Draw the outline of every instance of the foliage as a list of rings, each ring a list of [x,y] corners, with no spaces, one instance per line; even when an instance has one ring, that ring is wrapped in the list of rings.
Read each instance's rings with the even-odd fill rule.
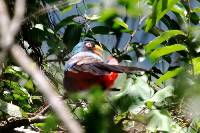
[[[194,0],[116,0],[91,2],[76,0],[27,0],[27,10],[23,25],[16,39],[19,44],[40,67],[60,94],[65,97],[65,91],[62,84],[63,72],[63,65],[68,58],[73,47],[80,41],[88,39],[90,40],[101,41],[107,53],[114,56],[124,63],[130,65],[136,65],[150,69],[146,72],[130,74],[123,74],[113,87],[121,89],[115,92],[104,92],[98,87],[94,87],[85,92],[70,95],[65,99],[66,104],[70,105],[74,117],[82,124],[86,132],[100,133],[111,132],[170,132],[174,133],[189,132],[200,132],[200,121],[199,107],[198,103],[200,99],[199,77],[200,71],[200,16],[199,12],[200,0]],[[21,68],[16,65],[14,60],[10,56],[0,68],[0,120],[3,121],[11,117],[20,117],[27,118],[41,111],[41,107],[47,104],[44,97],[38,92],[33,80]],[[61,130],[66,131],[59,122],[50,109],[46,114],[42,114],[48,118],[43,122],[35,124],[33,130],[37,129],[44,132],[57,131]],[[12,17],[14,0],[6,0],[10,14]],[[110,44],[104,43],[111,37],[115,39]],[[101,37],[105,37],[102,42]],[[144,62],[139,62],[143,58]]]

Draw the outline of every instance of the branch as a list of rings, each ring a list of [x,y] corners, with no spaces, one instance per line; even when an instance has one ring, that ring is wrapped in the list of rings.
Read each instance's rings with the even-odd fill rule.
[[[47,62],[59,62],[68,61],[69,59],[70,58],[65,58],[63,59],[48,59]]]
[[[14,16],[12,20],[10,20],[9,15],[8,15],[5,2],[2,0],[0,0],[0,36],[0,46],[4,52],[9,50],[10,53],[18,64],[32,77],[40,92],[44,95],[54,111],[55,111],[58,116],[63,123],[65,127],[69,129],[69,132],[74,133],[81,133],[82,129],[78,122],[73,119],[72,114],[71,114],[69,109],[64,103],[56,92],[54,86],[51,86],[51,85],[44,74],[40,71],[39,67],[29,58],[21,47],[17,45],[13,45],[15,36],[19,29],[21,24],[21,21],[23,17],[25,10],[25,0],[16,0],[15,12]]]
[[[23,18],[25,11],[25,0],[16,0],[15,10],[15,14],[12,20],[10,18],[9,14],[8,14],[6,5],[4,1],[2,0],[0,0],[0,19],[1,17],[0,24],[0,43],[2,50],[0,57],[0,67],[3,62],[5,58],[7,55],[7,51],[12,44],[13,44],[15,37],[16,34],[20,28],[21,22],[21,21]]]
[[[17,118],[13,117],[8,119],[9,120],[3,121],[1,121],[0,124],[0,132],[6,132],[11,131],[15,128],[23,126],[29,126],[31,124],[36,123],[40,123],[44,122],[44,121],[46,118],[47,117],[39,116],[38,115],[30,118]]]
[[[15,36],[20,28],[21,22],[21,21],[23,18],[25,10],[25,0],[16,0],[15,13],[15,14],[12,20],[10,20],[9,13],[8,15],[7,10],[5,2],[2,0],[0,0],[0,19],[1,17],[0,24],[0,28],[1,42],[0,40],[1,47],[3,50],[7,50],[13,44],[15,37]]]
[[[21,47],[17,45],[13,45],[10,50],[11,53],[16,62],[32,77],[35,83],[38,87],[39,91],[47,98],[47,100],[52,107],[53,110],[57,113],[58,117],[62,120],[64,124],[70,131],[74,133],[78,133],[82,132],[81,130],[81,126],[73,119],[71,114],[69,110],[56,92],[54,87],[50,85],[50,84],[45,77],[45,76],[40,70],[38,66],[29,58]]]
[[[127,42],[124,47],[124,51],[126,52],[127,51],[131,41],[132,41],[136,34],[139,29],[140,25],[140,22],[141,18],[139,16],[139,19],[137,23],[136,28],[132,33],[130,36],[129,40]]]

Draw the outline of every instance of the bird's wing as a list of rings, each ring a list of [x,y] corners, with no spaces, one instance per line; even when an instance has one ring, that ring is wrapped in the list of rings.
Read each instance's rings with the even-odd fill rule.
[[[81,72],[86,72],[90,73],[94,75],[106,75],[110,73],[111,72],[123,73],[124,72],[129,73],[135,71],[146,71],[145,69],[134,67],[129,67],[117,65],[110,64],[110,62],[106,63],[104,63],[102,58],[101,58],[95,54],[87,52],[80,52],[74,56],[67,62],[65,67],[65,71],[71,71],[76,73]]]
[[[91,73],[95,75],[106,75],[110,73],[111,72],[124,73],[122,72],[129,73],[130,73],[134,71],[147,71],[147,70],[140,68],[135,67],[131,67],[116,65],[111,65],[101,62],[94,62],[90,63],[77,65],[74,65],[72,68],[73,70],[83,72],[87,72]]]

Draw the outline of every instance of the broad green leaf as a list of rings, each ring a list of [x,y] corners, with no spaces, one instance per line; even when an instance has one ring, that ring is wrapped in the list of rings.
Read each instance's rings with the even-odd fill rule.
[[[40,45],[41,41],[45,41],[50,38],[52,39],[54,37],[54,33],[52,29],[49,28],[42,24],[35,24],[35,26],[28,31],[27,31],[26,35],[27,33],[27,38],[32,39],[30,40],[34,39],[32,40],[39,42]]]
[[[81,120],[84,120],[84,116],[85,116],[88,110],[87,109],[87,108],[82,107],[78,107],[74,110],[74,114]]]
[[[196,42],[199,43],[200,41],[200,26],[190,26],[189,29],[189,35],[193,36],[192,37],[192,42]],[[198,51],[198,47],[196,50]]]
[[[196,57],[198,58],[193,58],[192,60],[194,72],[194,74],[200,74],[200,57]]]
[[[28,38],[29,37],[34,40],[34,41],[39,42],[46,40],[45,33],[43,29],[39,29],[44,27],[40,27],[34,28],[36,27],[32,28],[28,33],[25,34],[28,34]]]
[[[50,131],[55,130],[58,124],[58,118],[54,115],[51,114],[46,118],[44,123],[45,123],[44,127],[42,127],[45,133],[52,132]]]
[[[170,9],[179,1],[177,0],[169,0],[167,1],[163,0],[159,0],[157,7],[157,13],[156,24]]]
[[[155,103],[153,102],[157,103],[160,103],[164,101],[165,99],[174,95],[173,93],[174,91],[174,87],[170,86],[168,86],[158,91],[154,94],[152,98],[148,99],[147,102],[147,103],[151,102],[149,103]]]
[[[156,82],[157,85],[159,85],[163,82],[176,76],[184,70],[182,69],[184,68],[181,67],[177,68],[171,71],[166,72],[166,73],[159,78]]]
[[[117,9],[115,8],[111,8],[104,10],[101,14],[101,16],[99,20],[101,21],[99,22],[104,22],[108,20],[117,16]]]
[[[179,3],[175,5],[174,6],[171,10],[172,10],[172,11],[177,13],[181,15],[180,16],[185,18],[187,14],[187,12],[185,8],[182,4],[183,3]]]
[[[117,114],[114,119],[115,124],[117,124],[127,116],[129,114],[126,112],[118,114]]]
[[[68,4],[68,5],[72,5],[77,4],[81,2],[81,0],[67,0]]]
[[[151,14],[151,6],[148,4],[146,3],[148,3],[147,0],[118,0],[119,4],[125,7],[126,7],[126,12],[124,12],[124,8],[121,9],[120,7],[119,10],[120,14],[127,15],[130,17],[142,16]]]
[[[91,29],[92,34],[109,34],[110,30],[109,31],[109,27],[105,26],[96,26],[92,28]]]
[[[187,13],[188,13],[186,9],[182,3],[182,2],[179,1],[177,4],[175,4],[171,10],[173,10],[171,11],[175,13],[174,14],[178,17],[176,18],[181,18],[184,23],[186,23],[188,18],[187,17]]]
[[[154,62],[155,61],[162,56],[175,52],[183,50],[187,50],[186,46],[185,46],[181,44],[175,44],[173,45],[167,46],[155,49],[150,55],[150,60],[151,58]]]
[[[13,98],[17,101],[19,102],[24,101],[29,101],[27,100],[28,98],[27,97],[23,95],[19,95],[18,92],[14,91],[13,92]]]
[[[133,113],[138,113],[144,106],[145,108],[145,104],[144,104],[147,99],[151,98],[154,92],[152,88],[150,87],[149,86],[146,82],[139,78],[137,78],[135,82],[134,82],[132,78],[129,78],[127,81],[123,91],[117,95],[115,95],[116,100],[117,99],[115,103],[121,110],[123,112],[128,110],[129,111]]]
[[[13,89],[12,92],[20,95],[21,96],[26,97],[26,98],[30,97],[30,95],[26,89],[20,86],[18,82],[11,81],[7,80],[4,80],[4,82],[8,87],[9,85],[9,88]]]
[[[63,10],[62,8],[62,11],[61,11],[63,15],[74,8],[73,7],[71,4],[70,6],[66,6]]]
[[[74,24],[75,22],[74,23],[73,19],[78,16],[76,15],[73,15],[69,16],[64,19],[58,23],[55,27],[55,31],[57,31],[64,26],[66,26],[70,24]]]
[[[172,9],[174,5],[179,1],[177,0],[154,0],[153,5],[153,10],[152,15],[148,17],[145,23],[145,31],[147,32],[162,18],[168,11]]]
[[[4,72],[4,73],[8,74],[12,74],[12,75],[23,79],[27,79],[28,77],[26,73],[25,75],[24,71],[23,73],[20,67],[14,66],[8,66],[8,68],[7,66]]]
[[[65,30],[64,36],[63,37],[63,41],[64,43],[67,47],[70,52],[72,48],[79,42],[81,35],[82,30],[82,26],[74,24],[71,25],[68,25],[66,29]]]
[[[120,18],[118,17],[114,19],[114,23],[113,27],[116,28],[118,28],[120,26],[124,27],[122,28],[128,29],[128,25]]]
[[[127,77],[127,74],[126,73],[122,73],[120,74],[119,74],[117,79],[112,87],[112,88],[116,88],[121,89],[124,87]]]
[[[169,30],[178,29],[180,29],[180,25],[177,23],[179,22],[177,22],[172,18],[169,17],[171,16],[165,15],[161,20],[167,27]],[[153,27],[151,31],[155,28]],[[160,35],[159,33],[158,37]]]
[[[151,52],[151,50],[155,49],[157,47],[163,42],[174,36],[179,35],[185,35],[185,33],[179,30],[170,30],[168,31],[162,33],[162,34],[151,41],[145,46],[145,49],[147,53]]]
[[[12,101],[13,99],[12,92],[10,91],[4,90],[3,92],[3,96],[5,101]]]
[[[58,7],[56,8],[59,9],[61,11],[62,15],[66,14],[66,13],[72,9],[73,9],[74,5],[79,3],[82,1],[80,0],[65,0],[60,3],[62,4],[57,4],[53,5]],[[58,3],[60,2],[55,1],[55,4],[57,2]]]
[[[192,11],[195,12],[199,13],[200,11],[200,7],[195,7],[197,8],[193,8]]]
[[[190,19],[193,24],[198,25],[200,20],[200,19],[199,15],[195,12],[191,12],[190,15]]]
[[[168,116],[166,111],[154,110],[152,110],[148,115],[148,120],[147,129],[151,131],[151,132],[162,131],[169,132],[170,130],[170,118]]]
[[[18,117],[22,117],[23,116],[23,112],[21,108],[13,104],[8,103],[0,99],[0,110],[4,112],[5,113],[6,113],[11,116]]]
[[[33,82],[30,78],[25,84],[24,87],[27,89],[32,91],[33,92],[34,91],[34,87]]]

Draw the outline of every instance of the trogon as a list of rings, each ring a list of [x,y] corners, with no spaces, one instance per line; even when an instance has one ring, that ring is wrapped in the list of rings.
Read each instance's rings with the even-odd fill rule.
[[[103,58],[103,49],[100,43],[98,43],[94,41],[85,41],[83,42],[79,42],[73,49],[71,53],[71,58],[66,62],[65,67],[63,83],[64,84],[64,88],[68,90],[69,91],[77,91],[89,89],[91,86],[96,85],[100,85],[104,90],[111,88],[118,76],[118,73],[128,73],[134,71],[144,71],[144,69],[135,67],[120,66],[118,62],[114,57],[110,56],[106,58]]]

